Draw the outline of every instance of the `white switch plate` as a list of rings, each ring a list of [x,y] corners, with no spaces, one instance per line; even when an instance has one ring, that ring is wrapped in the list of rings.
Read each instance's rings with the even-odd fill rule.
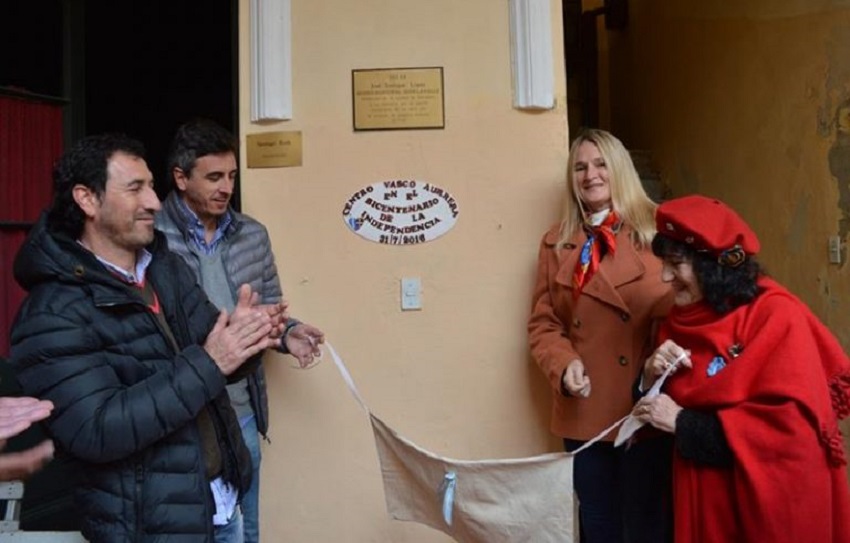
[[[836,264],[842,264],[842,256],[841,237],[837,235],[829,237],[828,245],[829,257],[829,263]]]
[[[412,310],[422,310],[421,295],[421,280],[417,277],[401,278],[401,308],[403,311]]]

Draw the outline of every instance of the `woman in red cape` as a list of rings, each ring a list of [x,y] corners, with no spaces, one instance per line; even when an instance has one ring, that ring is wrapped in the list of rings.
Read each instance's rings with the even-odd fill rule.
[[[640,389],[645,390],[669,368],[671,373],[659,396],[641,398],[632,412],[642,421],[676,436],[673,473],[675,543],[825,543],[850,542],[850,505],[844,445],[837,421],[850,413],[850,361],[835,338],[801,301],[763,273],[754,258],[760,247],[756,235],[733,210],[721,202],[700,196],[688,196],[663,203],[656,212],[657,235],[653,241],[653,252],[663,260],[663,280],[670,283],[675,293],[675,305],[660,331],[661,345],[646,362]]]

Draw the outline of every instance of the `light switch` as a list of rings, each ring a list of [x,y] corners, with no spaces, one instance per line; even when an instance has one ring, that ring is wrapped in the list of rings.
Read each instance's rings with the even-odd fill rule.
[[[829,237],[828,245],[829,259],[829,263],[836,264],[842,264],[842,256],[841,237],[837,235]]]
[[[421,301],[421,280],[417,277],[413,277],[409,278],[401,278],[401,308],[403,311],[412,310],[421,310],[422,306]]]

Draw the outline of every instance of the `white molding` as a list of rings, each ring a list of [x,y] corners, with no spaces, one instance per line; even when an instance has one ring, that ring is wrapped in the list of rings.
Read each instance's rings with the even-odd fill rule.
[[[292,118],[292,93],[291,0],[250,0],[251,80],[251,121],[276,120],[288,120]]]
[[[516,109],[551,109],[555,106],[554,91],[554,73],[552,45],[550,0],[509,0],[510,10],[511,52],[514,98],[513,104]]]

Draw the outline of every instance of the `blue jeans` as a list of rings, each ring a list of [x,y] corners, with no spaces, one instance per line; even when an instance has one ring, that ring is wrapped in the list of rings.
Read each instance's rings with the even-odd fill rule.
[[[253,467],[253,472],[251,486],[242,497],[241,504],[244,528],[244,543],[259,543],[259,497],[261,452],[260,447],[260,440],[255,417],[251,417],[240,421],[244,441],[250,453]]]
[[[214,543],[243,543],[243,517],[239,507],[237,507],[233,515],[227,524],[214,526]]]

